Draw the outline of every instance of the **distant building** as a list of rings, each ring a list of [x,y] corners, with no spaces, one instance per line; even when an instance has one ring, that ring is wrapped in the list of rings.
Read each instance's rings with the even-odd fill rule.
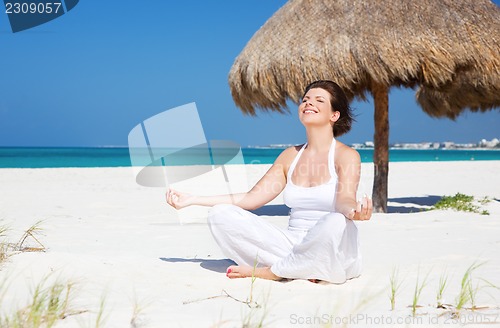
[[[488,141],[484,139],[481,140],[479,144],[479,147],[486,148],[499,148],[500,146],[500,140],[496,138],[495,138],[490,141]]]
[[[444,142],[440,145],[442,145],[442,148],[447,149],[454,149],[455,147],[455,146],[454,142]]]
[[[434,149],[470,149],[485,148],[489,149],[500,148],[500,140],[497,138],[495,138],[490,141],[483,139],[477,144],[473,143],[467,143],[459,144],[454,142],[448,141],[440,143],[438,142],[432,142],[410,143],[396,143],[390,146],[391,149],[419,149],[423,150]],[[374,148],[374,143],[371,141],[366,141],[363,143],[353,143],[351,146],[355,149],[359,149]]]

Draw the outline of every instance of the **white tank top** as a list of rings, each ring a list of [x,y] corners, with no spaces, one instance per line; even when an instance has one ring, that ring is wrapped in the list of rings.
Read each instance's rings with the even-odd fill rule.
[[[309,187],[296,186],[292,181],[292,174],[300,157],[307,145],[307,143],[302,147],[291,164],[287,174],[287,183],[283,192],[284,203],[291,208],[290,214],[289,225],[289,230],[302,230],[306,231],[313,227],[322,216],[334,211],[334,207],[335,195],[338,181],[334,163],[336,141],[334,138],[329,151],[328,160],[329,173],[331,177],[329,181],[320,185]]]

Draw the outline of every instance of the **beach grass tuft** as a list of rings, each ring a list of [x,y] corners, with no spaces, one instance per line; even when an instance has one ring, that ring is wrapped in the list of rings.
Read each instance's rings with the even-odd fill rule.
[[[90,315],[86,317],[81,317],[77,318],[80,327],[97,328],[101,328],[106,326],[107,315],[105,311],[106,307],[106,295],[107,294],[103,293],[100,299],[99,307],[96,312],[91,311],[87,311]]]
[[[21,237],[17,243],[9,242],[8,239],[7,232],[11,230],[10,228],[4,225],[0,225],[0,265],[8,259],[12,255],[24,252],[46,252],[46,247],[42,243],[37,237],[41,234],[43,230],[41,227],[42,220],[39,220],[34,224],[24,231]],[[34,241],[35,245],[32,245]]]
[[[104,327],[106,319],[105,310],[106,298],[104,295],[101,299],[98,311],[96,316],[95,327],[96,328]]]
[[[39,220],[26,230],[18,242],[15,247],[16,250],[21,252],[34,251],[44,252],[46,249],[44,245],[40,241],[37,236],[41,234],[43,230],[41,227],[43,220]],[[28,241],[33,240],[36,244],[36,246],[29,246]]]
[[[0,279],[0,309],[2,308],[3,300],[4,296],[5,298],[7,287],[7,277],[2,277],[4,278]],[[0,319],[1,317],[1,312],[0,314]]]
[[[268,290],[267,294],[263,295],[263,299],[260,303],[254,302],[258,306],[250,306],[247,309],[248,312],[243,316],[242,321],[242,328],[262,328],[266,326],[267,322],[266,321],[269,315],[268,302],[269,304],[270,291]]]
[[[414,294],[411,307],[413,317],[417,316],[416,315],[416,309],[419,307],[418,302],[420,298],[422,290],[426,285],[428,277],[430,273],[431,272],[429,272],[420,284],[419,280],[420,282],[420,269],[417,275],[417,279],[415,287]]]
[[[457,295],[456,300],[455,310],[453,314],[454,316],[459,317],[460,315],[460,311],[463,310],[466,305],[470,303],[471,305],[471,309],[475,309],[476,305],[476,297],[477,293],[481,288],[478,283],[475,288],[473,285],[472,273],[480,267],[485,264],[484,262],[480,263],[476,261],[470,265],[462,277],[459,294]]]
[[[395,308],[396,296],[403,282],[399,280],[399,270],[398,268],[394,268],[392,272],[389,281],[390,279],[390,292],[389,296],[391,304],[391,310],[392,312]]]
[[[493,200],[489,197],[486,196],[481,199],[477,201],[482,205],[485,205],[490,203]]]
[[[436,294],[437,308],[443,308],[443,298],[444,292],[448,285],[448,276],[447,272],[442,272],[444,273],[440,276],[437,293]]]
[[[2,225],[0,225],[0,265],[8,258],[9,250],[9,244],[6,240],[7,236],[7,231],[9,230],[6,226]]]
[[[268,303],[270,296],[270,290],[264,295],[262,295],[262,301],[258,302],[254,300],[255,282],[257,278],[255,275],[258,263],[258,255],[257,253],[254,263],[252,271],[250,291],[249,296],[246,302],[245,302],[249,308],[247,313],[243,316],[242,323],[242,328],[260,328],[265,327],[265,322],[269,314],[268,309]]]
[[[32,328],[45,327],[53,327],[59,321],[73,315],[84,313],[86,311],[75,311],[70,308],[70,302],[74,285],[74,282],[64,282],[56,281],[47,285],[48,276],[46,276],[35,286],[28,304],[10,315],[0,315],[0,328],[17,328],[28,327]]]
[[[0,237],[6,237],[6,234],[8,230],[9,230],[7,226],[3,225],[0,225]]]
[[[145,326],[146,326],[146,320],[144,317],[144,311],[149,304],[145,305],[143,301],[139,301],[136,294],[134,292],[133,309],[132,316],[130,322],[130,328],[139,328]]]
[[[469,212],[474,213],[478,213],[482,215],[489,215],[488,211],[480,208],[478,204],[483,205],[487,204],[490,198],[486,197],[480,200],[476,201],[473,196],[467,195],[461,193],[457,193],[453,196],[444,196],[434,205],[432,209],[444,209],[442,210],[451,209],[457,211]]]
[[[250,307],[253,302],[253,292],[255,284],[255,282],[257,278],[255,275],[255,271],[257,267],[258,261],[258,255],[257,255],[254,261],[254,263],[252,271],[251,283],[249,296],[248,301]],[[258,308],[258,304],[256,304],[257,306]]]

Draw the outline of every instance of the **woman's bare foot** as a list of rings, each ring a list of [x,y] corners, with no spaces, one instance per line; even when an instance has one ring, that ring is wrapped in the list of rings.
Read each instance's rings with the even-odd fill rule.
[[[264,279],[273,280],[278,280],[283,279],[275,275],[270,269],[270,267],[259,267],[255,268],[250,266],[237,266],[233,265],[233,266],[228,267],[227,271],[226,276],[231,279],[239,278],[252,277],[252,276]]]

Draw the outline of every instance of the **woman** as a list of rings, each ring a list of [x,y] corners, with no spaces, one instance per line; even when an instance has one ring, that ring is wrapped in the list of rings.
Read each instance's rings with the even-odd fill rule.
[[[287,279],[308,279],[312,281],[322,280],[334,283],[342,283],[361,274],[361,265],[357,227],[353,221],[370,219],[372,211],[372,202],[367,196],[356,202],[356,193],[360,178],[360,158],[357,152],[334,138],[350,130],[353,118],[344,91],[333,81],[319,80],[308,85],[298,109],[299,119],[306,129],[307,141],[304,145],[286,149],[281,153],[272,166],[250,191],[238,194],[214,196],[195,196],[170,189],[166,195],[168,204],[177,209],[192,205],[213,206],[208,217],[210,229],[216,241],[228,257],[237,263],[226,270],[228,278],[256,277],[275,280]],[[285,204],[291,208],[288,230],[281,229],[248,211],[261,207],[283,192]]]

